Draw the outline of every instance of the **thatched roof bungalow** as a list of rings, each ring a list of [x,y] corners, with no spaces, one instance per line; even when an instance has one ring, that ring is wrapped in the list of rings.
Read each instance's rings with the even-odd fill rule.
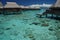
[[[47,11],[42,14],[52,14],[58,16],[60,16],[60,0],[57,0],[55,4],[51,7],[50,8],[49,10],[45,10]]]

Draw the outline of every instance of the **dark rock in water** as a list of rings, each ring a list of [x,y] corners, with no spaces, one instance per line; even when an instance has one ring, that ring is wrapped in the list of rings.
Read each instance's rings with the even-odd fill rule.
[[[54,31],[52,30],[54,29],[50,28],[47,30]]]
[[[60,29],[60,25],[58,28]]]
[[[56,26],[54,27],[50,27],[49,30],[52,31],[56,31],[60,29],[60,26]]]
[[[34,37],[32,40],[36,40]]]
[[[55,28],[51,27],[47,30],[51,31],[55,31]]]
[[[40,26],[49,26],[49,24],[44,23]]]
[[[4,30],[10,30],[12,28],[7,28]]]
[[[60,23],[56,21],[55,23]]]
[[[37,25],[41,23],[33,22],[32,24]]]
[[[33,24],[28,24],[31,25]]]
[[[16,26],[14,23],[12,26]]]

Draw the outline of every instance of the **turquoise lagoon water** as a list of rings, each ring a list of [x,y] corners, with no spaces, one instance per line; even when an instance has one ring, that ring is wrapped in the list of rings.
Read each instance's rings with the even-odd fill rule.
[[[17,15],[0,15],[0,40],[60,40],[60,21],[52,19],[46,18],[40,18],[36,17],[36,14],[41,13],[42,13],[46,10],[42,11],[44,10],[23,10],[22,9],[21,14]]]

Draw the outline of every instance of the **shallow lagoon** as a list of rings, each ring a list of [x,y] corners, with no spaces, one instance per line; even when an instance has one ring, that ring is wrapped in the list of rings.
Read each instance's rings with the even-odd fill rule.
[[[36,10],[23,10],[25,11],[22,10],[21,14],[17,15],[19,14],[15,15],[0,15],[0,40],[60,40],[60,21],[54,19],[46,18],[39,18],[35,16],[37,15],[35,14],[40,13],[44,11]]]

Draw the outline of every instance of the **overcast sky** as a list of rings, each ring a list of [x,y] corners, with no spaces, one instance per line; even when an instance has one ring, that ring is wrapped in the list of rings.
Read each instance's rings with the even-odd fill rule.
[[[57,1],[55,0],[7,0],[7,1],[14,2],[14,1],[21,5],[26,5],[37,4],[41,4],[45,3],[49,4],[53,4]],[[6,3],[6,0],[1,0],[3,3],[4,5]]]

